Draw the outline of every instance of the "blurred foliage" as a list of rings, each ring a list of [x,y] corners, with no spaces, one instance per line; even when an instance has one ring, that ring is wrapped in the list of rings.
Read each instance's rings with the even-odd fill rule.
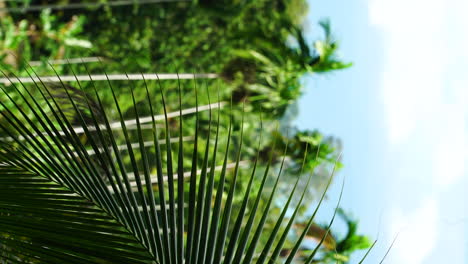
[[[73,56],[72,51],[82,52],[85,49],[90,49],[92,46],[91,42],[79,36],[83,31],[83,26],[85,22],[85,16],[81,15],[74,15],[66,22],[59,21],[58,16],[52,13],[48,8],[39,13],[38,19],[31,20],[23,19],[17,20],[10,16],[6,16],[0,19],[0,55],[0,65],[3,71],[10,72],[21,75],[25,75],[27,66],[26,62],[33,60],[40,60],[44,61],[56,59],[61,59]]]
[[[234,102],[251,101],[255,110],[265,110],[269,112],[270,117],[281,117],[288,106],[301,95],[300,77],[305,73],[324,72],[345,68],[351,65],[335,59],[338,45],[332,38],[329,22],[321,22],[325,34],[324,39],[308,45],[303,36],[302,23],[307,10],[305,1],[301,0],[212,1],[202,0],[197,2],[184,2],[162,3],[155,5],[105,7],[101,8],[56,11],[54,16],[47,15],[48,11],[44,11],[40,18],[31,13],[11,15],[17,20],[26,19],[44,31],[43,35],[56,40],[58,54],[50,54],[46,59],[56,58],[98,56],[107,59],[106,70],[110,72],[121,72],[122,67],[127,72],[211,72],[220,74],[224,80],[221,91],[221,98],[227,100],[232,94]],[[37,49],[49,50],[50,44],[38,41],[32,44],[36,49],[29,55],[30,59],[39,60],[48,53]],[[54,32],[64,32],[65,25],[70,28],[69,32],[59,37],[52,37]],[[103,72],[97,63],[89,66],[91,72]],[[80,31],[83,25],[83,39],[78,39],[74,34]],[[65,49],[67,44],[79,45],[83,48],[70,47]],[[32,0],[30,6],[42,3]],[[66,69],[62,69],[66,74],[71,72]],[[82,24],[85,16],[87,22]],[[298,43],[292,47],[291,42]]]

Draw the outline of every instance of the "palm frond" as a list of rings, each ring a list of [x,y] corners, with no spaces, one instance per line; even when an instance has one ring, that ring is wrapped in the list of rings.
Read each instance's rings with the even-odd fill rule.
[[[133,81],[125,95],[132,101],[135,118],[131,123],[125,120],[120,105],[121,95],[113,88],[110,76],[104,73],[107,87],[91,82],[91,94],[86,91],[72,68],[74,80],[84,97],[84,105],[90,108],[95,101],[97,111],[89,111],[91,122],[85,119],[71,89],[67,89],[61,76],[56,77],[78,120],[79,127],[72,125],[61,104],[41,77],[32,69],[31,79],[40,96],[33,96],[24,82],[12,82],[12,88],[0,87],[7,101],[0,101],[0,132],[10,140],[0,139],[0,249],[0,254],[5,263],[168,263],[172,264],[193,263],[274,263],[278,258],[304,197],[304,190],[298,204],[289,208],[299,182],[294,185],[287,202],[272,231],[265,228],[283,170],[285,154],[277,176],[270,180],[270,167],[274,151],[272,151],[256,193],[252,192],[256,179],[262,135],[260,131],[257,159],[252,161],[241,161],[244,132],[244,113],[238,121],[229,109],[229,127],[226,132],[220,128],[221,102],[208,105],[208,134],[201,133],[200,122],[204,117],[198,104],[198,87],[195,92],[196,105],[191,113],[195,115],[195,135],[185,135],[180,81],[178,85],[179,103],[177,130],[171,130],[165,96],[170,91],[164,90],[159,79],[159,91],[150,90],[147,76],[140,74],[146,89],[145,105],[149,107],[149,120],[142,119]],[[250,177],[240,206],[233,204],[245,163],[254,164],[247,168]],[[114,103],[114,109],[105,109],[97,89],[108,89]],[[302,244],[303,233],[286,261],[290,264]],[[189,173],[185,172],[184,161],[187,148],[192,152]],[[331,178],[308,224],[310,226],[331,182]],[[156,115],[154,110],[157,103],[162,105],[163,115]],[[117,122],[110,121],[108,114],[111,110],[118,118]],[[259,240],[265,236],[267,244],[259,249]],[[26,103],[21,106],[14,101],[19,96]],[[271,180],[275,183],[270,191],[265,185]],[[161,116],[165,126],[157,126],[156,122]],[[144,123],[151,125],[151,134],[143,127]],[[295,210],[292,217],[285,216],[289,209]],[[231,139],[236,136],[239,142],[233,147]],[[262,212],[258,206],[268,197]],[[222,165],[218,166],[217,157],[222,157]],[[85,66],[88,79],[93,79]],[[232,163],[229,153],[235,152]],[[240,129],[233,129],[238,122]],[[188,136],[194,141],[183,140]],[[86,143],[80,139],[86,135]],[[126,75],[128,81],[132,75]]]

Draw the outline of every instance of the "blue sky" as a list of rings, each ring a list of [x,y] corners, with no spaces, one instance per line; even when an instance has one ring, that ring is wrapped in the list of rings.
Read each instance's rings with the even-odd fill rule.
[[[311,39],[321,34],[317,24],[318,19],[330,17],[334,34],[341,44],[341,58],[355,63],[351,69],[320,76],[309,76],[304,79],[305,91],[299,103],[299,116],[295,123],[302,129],[318,129],[327,134],[341,138],[344,146],[343,159],[345,167],[338,176],[346,178],[343,207],[359,219],[362,232],[375,238],[379,232],[379,243],[366,262],[377,264],[398,232],[398,238],[385,263],[411,264],[426,263],[468,264],[467,248],[468,222],[468,195],[465,189],[468,184],[468,169],[465,165],[468,160],[468,76],[465,72],[468,68],[468,16],[468,0],[374,0],[326,1],[310,0],[310,13],[305,26]],[[340,181],[335,181],[327,206],[323,208],[320,217],[325,220],[330,216],[336,199]]]

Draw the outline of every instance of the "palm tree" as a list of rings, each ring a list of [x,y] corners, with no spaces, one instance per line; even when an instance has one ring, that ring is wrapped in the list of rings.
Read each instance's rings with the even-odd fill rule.
[[[146,133],[141,128],[138,106],[132,84],[128,91],[133,102],[137,131],[128,130],[119,105],[119,97],[108,82],[115,106],[121,125],[119,132],[113,131],[95,85],[92,96],[86,95],[83,102],[77,102],[70,89],[62,83],[62,87],[88,140],[84,143],[46,84],[40,80],[34,84],[42,97],[32,97],[29,91],[13,84],[12,91],[0,86],[13,107],[0,100],[0,113],[8,124],[0,124],[0,130],[14,140],[0,142],[0,252],[2,263],[250,263],[275,263],[280,257],[281,250],[297,215],[304,193],[295,207],[288,208],[292,198],[297,192],[297,181],[273,229],[266,234],[264,227],[281,174],[282,166],[274,180],[274,186],[268,193],[264,187],[268,177],[268,166],[261,180],[254,178],[258,160],[252,161],[251,174],[241,205],[233,204],[240,167],[243,131],[242,117],[240,131],[233,131],[234,118],[230,119],[229,129],[225,133],[219,129],[219,124],[211,126],[214,115],[210,110],[208,135],[204,135],[196,129],[193,143],[189,146],[183,140],[183,119],[179,118],[178,144],[173,149],[165,104],[164,90],[160,87],[160,100],[164,108],[164,130],[160,131],[153,118],[151,133]],[[188,181],[184,181],[184,151],[190,146],[193,154]],[[286,261],[291,264],[307,232],[306,226]],[[228,151],[235,147],[237,154],[232,174],[227,171]],[[146,102],[152,111],[156,101],[154,92],[146,88]],[[84,111],[80,108],[83,103],[89,107],[92,99],[98,103],[99,118],[94,111]],[[201,172],[197,173],[198,148],[204,148]],[[19,108],[13,99],[12,92],[22,98],[28,107]],[[264,195],[268,197],[265,210],[259,212],[256,208]],[[217,155],[221,155],[222,165],[219,175],[215,175]],[[331,181],[331,178],[309,222],[311,224]],[[231,140],[234,133],[239,134],[239,144],[232,147]],[[260,237],[267,237],[266,245],[258,249]],[[227,144],[219,147],[218,142],[221,137],[227,137]],[[166,139],[165,150],[159,143],[160,134]],[[312,263],[316,250],[308,256],[306,263]],[[118,148],[118,142],[125,142],[127,148],[122,150]],[[252,193],[252,186],[259,183],[258,193]],[[155,143],[148,147],[144,143],[149,138]],[[254,201],[252,209],[246,207],[250,200]],[[183,104],[179,85],[179,105]],[[157,180],[151,178],[152,171],[156,171]],[[286,212],[292,209],[295,213],[287,217]],[[202,119],[197,115],[195,127]],[[133,145],[134,141],[140,145],[137,150]],[[88,152],[91,148],[94,152],[92,157]],[[333,216],[327,230],[333,222]]]
[[[234,51],[235,56],[225,67],[221,75],[226,80],[236,87],[234,94],[240,99],[248,98],[249,101],[259,101],[261,106],[276,116],[282,116],[288,106],[296,100],[302,92],[299,80],[305,73],[323,73],[350,67],[352,63],[345,63],[337,58],[338,42],[333,38],[329,20],[324,20],[319,23],[324,32],[324,39],[314,42],[312,52],[304,37],[303,32],[300,26],[292,24],[283,18],[284,27],[289,29],[289,35],[296,45],[292,45],[282,40],[280,36],[258,37],[258,32],[253,32],[251,37],[257,45],[257,49],[238,49]]]

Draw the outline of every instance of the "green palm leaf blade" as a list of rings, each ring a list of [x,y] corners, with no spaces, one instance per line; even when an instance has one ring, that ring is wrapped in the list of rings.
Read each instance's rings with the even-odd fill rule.
[[[286,203],[280,216],[269,238],[267,243],[261,253],[257,263],[264,263],[269,253],[275,239],[275,237],[281,225],[286,214],[295,192],[301,178],[302,177],[298,177]],[[291,227],[297,214],[310,182],[312,174],[310,174],[299,201],[295,208],[294,212],[289,221],[277,245],[277,246],[273,252],[269,263],[274,263],[276,258],[279,254],[279,252],[285,240],[289,230]],[[298,175],[302,175],[308,151],[308,144],[306,144],[303,161],[301,167],[301,173]],[[317,152],[316,160],[319,152],[318,150]]]
[[[156,252],[156,257],[160,256],[160,260],[163,261],[164,257],[161,238],[159,234],[159,221],[156,214],[156,208],[154,194],[152,190],[152,186],[147,186],[148,190],[149,198],[151,202],[150,204],[153,217],[152,216],[153,225],[155,229],[152,233],[155,233]],[[143,78],[144,83],[149,106],[150,108],[150,112],[152,116],[152,127],[153,141],[158,153],[159,149],[159,142],[157,139],[157,133],[152,103],[149,91],[148,86],[145,79]],[[147,169],[145,166],[145,178],[147,173],[146,171]],[[163,178],[158,175],[158,181],[159,183],[159,178]],[[146,179],[150,182],[151,180]]]
[[[394,245],[397,240],[399,233],[397,233],[394,238],[392,242],[388,248],[386,252],[379,263],[380,264],[382,264],[385,260],[390,252]]]
[[[231,115],[229,125],[228,136],[223,164],[216,194],[215,201],[213,208],[213,212],[209,234],[208,243],[207,249],[211,249],[215,247],[215,244],[217,240],[219,232],[218,223],[219,225],[219,219],[221,212],[221,207],[223,192],[224,187],[226,178],[226,171],[228,159],[228,153],[230,145],[231,134],[232,130],[232,117]],[[209,264],[213,263],[214,254],[213,250],[208,250],[205,262]],[[231,113],[232,111],[232,102],[231,104]]]
[[[175,205],[176,205],[174,193],[174,182],[172,160],[172,153],[170,141],[170,133],[165,99],[163,89],[158,79],[158,83],[160,86],[160,93],[164,112],[165,120],[165,129],[166,151],[168,181],[169,201],[168,199],[169,207],[169,216],[164,216],[165,210],[163,212],[163,222],[164,226],[168,226],[169,228],[163,231],[167,240],[168,246],[166,258],[167,263],[176,263],[176,240],[177,236],[175,235],[176,231],[175,214]],[[164,191],[163,187],[160,192]],[[170,223],[166,223],[167,220]]]
[[[207,190],[206,195],[204,201],[202,221],[202,227],[201,234],[208,234],[208,229],[210,225],[210,221],[211,205],[213,193],[215,178],[215,174],[216,156],[218,148],[219,130],[220,113],[218,110],[217,117],[217,121],[215,141],[215,145],[213,149],[213,154],[212,156],[210,172],[208,177]],[[201,237],[200,245],[201,251],[198,257],[198,263],[205,263],[206,251],[208,250],[207,245],[208,240],[209,236],[205,235]],[[211,225],[215,225],[217,223],[211,223]],[[219,101],[219,92],[218,94],[218,103]]]
[[[158,227],[156,216],[156,207],[152,187],[152,183],[150,173],[149,163],[146,151],[144,149],[145,148],[144,144],[142,131],[136,102],[134,92],[134,88],[132,84],[131,91],[132,99],[135,113],[136,117],[138,138],[140,149],[143,149],[143,151],[141,151],[144,170],[144,176],[145,180],[146,190],[149,195],[149,201],[148,201],[151,213],[147,210],[147,205],[146,198],[143,199],[143,206],[145,213],[148,228],[147,228],[149,235],[149,241],[151,249],[157,257],[156,242],[156,236],[160,236],[154,234],[156,230],[159,234],[159,228],[155,229],[154,227]],[[141,184],[139,182],[140,187],[138,187],[142,189]],[[145,87],[147,87],[145,79]]]
[[[197,176],[198,152],[199,123],[198,106],[198,101],[197,82],[198,81],[194,80],[195,98],[196,104],[196,108],[195,133],[195,137],[193,150],[192,155],[192,162],[190,175],[189,198],[189,204],[187,222],[187,236],[185,256],[185,260],[187,263],[191,263],[192,251],[194,239],[195,217],[196,192]]]
[[[276,177],[272,191],[270,193],[265,210],[262,215],[262,216],[247,250],[242,263],[246,264],[251,263],[254,256],[257,245],[261,235],[262,235],[264,226],[269,213],[269,210],[273,200],[274,195],[278,186],[279,180],[282,174],[285,160],[289,142],[286,142],[285,149],[284,147],[284,152],[279,171]]]
[[[314,224],[314,220],[317,213],[321,205],[330,186],[332,182],[336,168],[339,157],[338,157],[336,162],[335,163],[329,179],[324,191],[323,192],[319,201],[312,215],[306,225],[303,231],[298,239],[295,243],[293,248],[289,254],[287,259],[285,263],[288,264],[292,263],[292,262],[296,255],[310,227]]]
[[[259,190],[252,208],[252,213],[250,214],[246,223],[239,241],[237,249],[234,248],[237,242],[239,229],[242,223],[242,219],[244,216],[245,207],[248,199],[250,198],[248,193],[245,194],[241,211],[242,215],[241,219],[238,218],[235,227],[234,235],[231,239],[228,246],[225,261],[226,264],[232,263],[233,258],[235,263],[240,263],[243,254],[249,238],[250,232],[253,226],[256,214],[267,178],[270,167],[273,157],[273,151],[269,154],[269,160],[266,167],[260,186]],[[249,185],[249,187],[253,179],[256,166],[254,167]],[[274,142],[272,149],[275,150],[276,142]]]
[[[364,255],[358,264],[362,264],[365,260],[371,251],[374,247],[378,240],[376,239],[375,239],[371,246],[369,248]]]
[[[311,264],[320,247],[329,236],[329,235],[331,228],[332,225],[334,221],[340,205],[343,192],[344,188],[344,184],[345,182],[343,178],[343,181],[340,193],[339,198],[332,217],[328,225],[325,233],[322,237],[320,241],[316,246],[313,251],[310,255],[305,261],[306,264]]]
[[[228,232],[228,228],[230,224],[231,217],[232,211],[232,206],[235,188],[237,183],[240,158],[244,133],[244,111],[243,111],[240,132],[240,137],[239,146],[237,150],[236,163],[233,177],[232,178],[227,198],[221,222],[219,229],[220,236],[218,236],[214,250],[214,263],[220,263],[222,258],[223,252],[224,247]],[[243,110],[245,109],[245,102],[243,105]]]
[[[259,158],[260,152],[260,148],[263,134],[262,133],[262,129],[259,136],[259,139],[256,158],[254,163],[250,179],[249,180],[246,191],[246,195],[244,195],[241,207],[233,228],[231,234],[229,243],[227,247],[225,258],[225,263],[229,263],[232,259],[238,238],[241,230],[241,226],[243,222],[244,215],[247,208],[247,204],[249,199],[249,194],[251,190]],[[260,120],[261,126],[261,130],[263,127],[262,120]]]
[[[184,171],[183,164],[184,160],[183,147],[183,133],[182,110],[182,97],[180,79],[178,79],[178,86],[179,108],[179,116],[180,114],[179,123],[179,138],[178,161],[178,165],[177,174],[178,180],[177,191],[178,195],[177,200],[177,257],[177,263],[183,264],[184,260],[183,261],[184,252],[184,198],[185,192],[184,183]]]
[[[145,84],[146,91],[150,108],[150,112],[152,117],[152,132],[153,140],[155,148],[156,156],[156,163],[157,179],[159,199],[159,203],[161,207],[161,213],[160,217],[162,218],[162,241],[157,243],[162,243],[162,248],[160,245],[158,248],[158,254],[162,263],[170,262],[170,253],[169,238],[167,218],[166,209],[166,202],[165,193],[163,172],[162,157],[161,150],[158,138],[158,133],[157,128],[155,123],[153,105],[148,87],[146,84],[146,80],[144,80]],[[162,95],[162,87],[160,82],[158,80],[158,84]],[[157,223],[158,219],[156,217],[155,222]],[[152,196],[152,192],[150,192],[150,196]],[[157,233],[159,233],[159,226]],[[164,116],[167,118],[167,115]]]
[[[210,107],[209,113],[208,134],[207,138],[206,143],[202,165],[196,201],[195,224],[193,232],[194,232],[193,241],[193,246],[191,254],[191,263],[197,263],[200,248],[202,232],[202,217],[204,205],[205,198],[206,189],[207,167],[208,169],[210,146],[210,140],[212,117],[212,111]]]

